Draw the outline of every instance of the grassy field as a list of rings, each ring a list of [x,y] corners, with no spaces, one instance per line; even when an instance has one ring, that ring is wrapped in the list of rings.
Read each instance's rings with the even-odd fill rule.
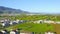
[[[8,30],[20,28],[23,30],[29,31],[32,32],[43,32],[50,31],[54,31],[54,27],[50,24],[40,24],[28,23],[22,23],[24,24],[20,24],[13,26],[6,28]]]

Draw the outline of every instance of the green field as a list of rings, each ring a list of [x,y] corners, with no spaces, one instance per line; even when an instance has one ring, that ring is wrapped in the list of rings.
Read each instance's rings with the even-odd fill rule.
[[[24,24],[19,24],[12,26],[11,26],[5,29],[9,30],[14,29],[19,29],[17,28],[24,30],[32,32],[43,32],[50,31],[54,31],[54,27],[50,24],[40,24],[28,23],[22,23]]]

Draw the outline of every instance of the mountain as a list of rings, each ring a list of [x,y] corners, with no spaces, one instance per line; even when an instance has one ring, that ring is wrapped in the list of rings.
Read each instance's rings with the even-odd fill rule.
[[[9,7],[0,6],[0,14],[18,14],[25,13],[29,13],[29,12],[18,9],[9,8]]]

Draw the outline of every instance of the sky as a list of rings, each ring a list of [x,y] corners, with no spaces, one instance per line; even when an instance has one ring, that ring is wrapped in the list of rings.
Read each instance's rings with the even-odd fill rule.
[[[0,0],[0,6],[11,7],[9,8],[20,9],[26,11],[38,13],[60,13],[60,0]]]

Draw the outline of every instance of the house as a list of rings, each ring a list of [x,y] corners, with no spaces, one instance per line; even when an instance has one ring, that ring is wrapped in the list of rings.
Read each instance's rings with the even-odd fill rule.
[[[15,19],[14,21],[10,21],[10,23],[8,24],[12,25],[17,24],[17,21]]]
[[[5,26],[5,23],[0,24],[3,26]]]
[[[19,34],[18,30],[13,30],[9,32],[11,33],[9,34]]]
[[[16,22],[18,24],[20,20],[17,19]]]
[[[5,26],[9,26],[11,24],[7,23],[2,23],[1,25],[5,27]]]
[[[11,20],[9,24],[12,25],[13,25],[13,22]]]
[[[10,34],[16,34],[15,31],[11,30],[13,31],[10,31]]]

